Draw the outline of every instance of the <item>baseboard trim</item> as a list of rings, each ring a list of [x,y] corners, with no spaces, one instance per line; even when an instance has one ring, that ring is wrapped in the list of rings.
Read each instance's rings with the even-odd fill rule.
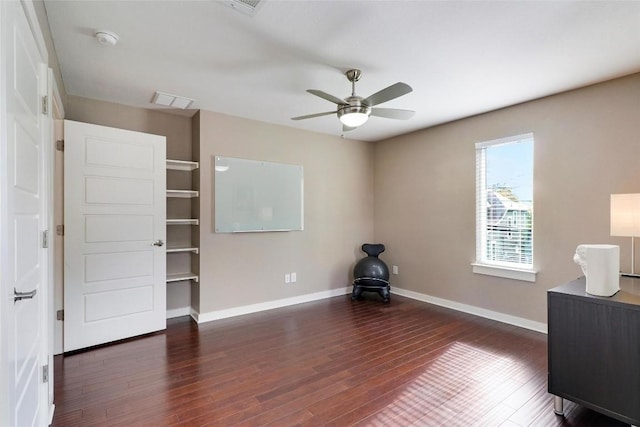
[[[391,293],[424,302],[485,318],[520,327],[542,333],[547,334],[548,331],[546,323],[542,323],[519,317],[498,312],[478,307],[457,302],[403,289],[392,286]]]
[[[171,312],[180,310],[179,316],[190,315],[198,323],[202,323],[259,312],[343,295],[351,293],[352,289],[350,285],[349,287],[339,288],[288,298],[236,307],[204,313],[200,313],[191,308],[177,309]],[[420,293],[392,286],[391,293],[419,301],[428,303],[470,314],[542,333],[547,334],[547,324],[478,307]]]
[[[264,311],[308,302],[330,298],[347,294],[351,292],[351,287],[339,288],[308,294],[261,303],[252,304],[204,313],[199,313],[192,309],[190,314],[197,323],[203,323],[232,317]]]
[[[187,316],[191,314],[191,307],[178,307],[180,308],[168,309],[166,311],[166,318],[169,319],[177,317],[186,316]]]
[[[190,313],[189,313],[193,320],[197,323],[198,323],[199,313],[191,307],[190,309]]]

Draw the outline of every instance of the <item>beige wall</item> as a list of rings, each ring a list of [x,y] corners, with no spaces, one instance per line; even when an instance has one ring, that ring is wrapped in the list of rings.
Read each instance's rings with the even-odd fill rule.
[[[384,141],[375,144],[375,239],[387,245],[386,261],[398,265],[400,274],[392,277],[392,284],[404,289],[546,323],[546,290],[581,275],[581,271],[571,260],[576,247],[580,243],[611,243],[621,245],[622,270],[630,270],[630,239],[609,237],[609,198],[611,193],[640,192],[640,73],[632,76],[553,96]],[[539,272],[537,282],[532,283],[472,274],[470,264],[475,258],[475,142],[534,131],[534,263]]]
[[[157,110],[140,108],[69,95],[65,107],[66,119],[71,120],[161,135],[167,136],[167,158],[182,160],[191,160],[192,153],[191,148],[191,118],[186,116],[167,113]]]
[[[203,313],[350,286],[351,271],[356,260],[361,257],[360,246],[373,238],[373,146],[369,144],[228,116],[206,111],[200,111],[200,217],[200,289],[199,312]],[[304,231],[230,234],[213,233],[212,155],[304,165]],[[297,272],[297,284],[284,284],[284,273]]]

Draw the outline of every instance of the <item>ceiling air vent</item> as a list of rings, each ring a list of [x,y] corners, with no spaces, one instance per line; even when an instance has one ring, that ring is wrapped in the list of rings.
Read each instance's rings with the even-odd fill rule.
[[[261,4],[265,0],[223,0],[222,3],[246,15],[254,16],[258,10]]]
[[[151,101],[153,104],[171,107],[183,109],[187,109],[194,101],[193,99],[156,91]]]

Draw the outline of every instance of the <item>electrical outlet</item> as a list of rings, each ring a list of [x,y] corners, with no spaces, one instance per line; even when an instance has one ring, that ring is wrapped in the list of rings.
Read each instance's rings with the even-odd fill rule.
[[[292,272],[291,275],[291,283],[295,283],[297,280],[297,276],[296,272]]]
[[[285,283],[287,284],[291,282],[291,278],[290,274],[285,274]]]
[[[399,273],[398,267],[397,265],[393,265],[392,268],[392,272],[394,275],[398,275]]]

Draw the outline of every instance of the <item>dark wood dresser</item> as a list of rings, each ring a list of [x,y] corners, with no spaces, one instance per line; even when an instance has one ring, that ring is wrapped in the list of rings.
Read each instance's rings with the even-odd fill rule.
[[[548,291],[548,392],[556,396],[554,403],[556,413],[562,413],[562,397],[632,425],[640,425],[640,279],[625,277],[620,278],[621,290],[611,297],[600,297],[587,294],[585,277],[573,281]]]

